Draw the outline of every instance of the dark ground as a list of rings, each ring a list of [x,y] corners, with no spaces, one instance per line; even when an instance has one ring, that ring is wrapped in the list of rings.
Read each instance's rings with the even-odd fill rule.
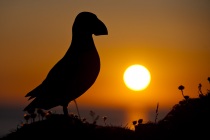
[[[34,122],[33,123],[25,124],[16,130],[1,138],[1,140],[12,140],[19,139],[23,140],[28,139],[26,140],[37,139],[35,140],[44,139],[60,139],[58,140],[66,139],[70,140],[74,139],[78,140],[82,139],[101,140],[180,140],[184,139],[188,140],[193,139],[197,139],[201,140],[210,139],[209,135],[210,133],[210,90],[208,93],[197,98],[184,99],[174,106],[172,109],[163,119],[156,123],[152,122],[148,122],[144,124],[140,123],[135,124],[135,130],[131,130],[127,128],[123,127],[115,126],[100,126],[95,124],[82,121],[77,117],[71,115],[67,117],[63,115],[59,114],[52,114],[43,120]]]

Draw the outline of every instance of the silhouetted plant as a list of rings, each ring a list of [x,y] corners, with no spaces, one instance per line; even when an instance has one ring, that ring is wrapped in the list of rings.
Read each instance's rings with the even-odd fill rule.
[[[24,114],[24,119],[26,120],[26,124],[28,124],[28,122],[31,116],[28,114]]]
[[[22,120],[19,125],[18,123],[18,126],[20,126],[20,128],[24,126],[26,123],[25,124]]]
[[[207,94],[209,97],[210,92],[209,88],[208,90],[207,88]],[[207,78],[207,79],[210,85],[210,77]]]
[[[87,123],[87,119],[86,118],[82,118],[81,120],[83,123]]]
[[[207,79],[210,84],[210,77],[207,78]]]
[[[143,119],[139,119],[138,121],[138,125],[143,123]]]
[[[46,119],[50,117],[52,114],[52,112],[51,111],[47,111],[45,116],[46,118]]]
[[[106,124],[107,116],[103,116],[102,118],[104,123],[105,126]]]
[[[71,112],[69,115],[71,118],[74,118],[75,114]]]
[[[95,115],[95,112],[91,110],[89,113],[93,120],[95,119],[93,119]]]
[[[203,95],[202,91],[201,87],[202,89],[202,84],[200,82],[198,86],[199,94],[200,96],[200,94]]]
[[[79,119],[81,120],[81,116],[80,115],[79,110],[76,100],[77,99],[73,100],[76,106],[77,111]]]
[[[35,123],[35,117],[36,119],[37,115],[36,113],[31,113],[30,115],[33,123],[34,121]]]
[[[158,114],[159,104],[160,103],[157,103],[156,112],[155,119],[155,123],[156,123],[158,116],[159,112]]]
[[[37,109],[38,117],[40,122],[40,117],[41,119],[42,121],[45,116],[47,114],[41,109]]]
[[[137,125],[138,126],[142,124],[143,123],[143,119],[139,119],[138,121],[133,121],[132,123],[134,126],[135,129]]]
[[[185,87],[182,85],[181,84],[178,88],[180,90],[181,90],[182,95],[185,99],[183,92],[183,91]]]
[[[90,113],[91,118],[92,117],[93,122],[91,123],[96,124],[98,119],[99,119],[100,116],[98,114],[95,118],[95,112],[91,110]]]
[[[73,118],[78,119],[80,119],[81,120],[78,115],[74,114]]]
[[[137,121],[133,121],[132,123],[135,127],[137,125]]]

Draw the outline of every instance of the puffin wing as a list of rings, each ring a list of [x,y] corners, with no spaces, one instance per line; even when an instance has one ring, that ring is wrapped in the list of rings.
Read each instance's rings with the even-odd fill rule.
[[[77,64],[76,60],[69,60],[67,63],[65,60],[61,59],[49,72],[47,76],[43,82],[38,86],[34,89],[28,93],[27,93],[25,97],[29,97],[30,96],[29,100],[36,97],[42,97],[59,96],[63,96],[60,94],[65,94],[62,91],[66,85],[67,83],[69,87],[70,86],[73,85],[76,77]],[[55,93],[58,92],[60,93]],[[55,95],[56,94],[58,95]]]

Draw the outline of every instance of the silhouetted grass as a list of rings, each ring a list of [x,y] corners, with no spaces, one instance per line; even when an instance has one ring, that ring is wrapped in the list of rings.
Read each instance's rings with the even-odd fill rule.
[[[56,139],[54,138],[61,139],[85,139],[96,139],[101,140],[110,139],[125,139],[132,138],[134,133],[135,132],[126,128],[114,126],[100,126],[93,123],[89,123],[81,121],[80,119],[71,115],[67,117],[62,114],[51,114],[47,119],[40,121],[35,122],[28,124],[23,125],[22,127],[18,129],[14,132],[12,132],[2,139],[6,139],[36,139]]]
[[[39,139],[70,139],[68,140],[75,139],[108,140],[170,140],[193,139],[197,138],[200,140],[209,139],[210,123],[210,91],[209,89],[205,95],[202,91],[197,98],[185,98],[178,103],[174,105],[169,113],[162,119],[156,122],[157,119],[159,103],[157,104],[155,121],[153,122],[150,121],[144,124],[142,118],[137,121],[133,121],[133,125],[135,126],[135,130],[131,130],[127,127],[115,126],[110,126],[106,125],[106,117],[104,117],[104,126],[97,125],[97,115],[96,117],[93,111],[89,114],[93,116],[93,122],[90,123],[83,119],[80,119],[78,116],[74,115],[65,116],[61,114],[53,114],[49,112],[45,119],[39,119],[39,121],[24,124],[16,130],[1,138],[2,140],[19,139],[28,139],[26,140],[34,139],[38,140]],[[30,121],[26,116],[26,122]],[[184,88],[179,89],[183,92]],[[199,89],[201,91],[201,86],[200,84]],[[40,111],[40,115],[43,113]]]

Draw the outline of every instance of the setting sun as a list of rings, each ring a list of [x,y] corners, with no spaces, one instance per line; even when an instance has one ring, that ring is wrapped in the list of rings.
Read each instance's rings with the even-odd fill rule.
[[[150,73],[145,67],[141,65],[136,64],[134,65],[133,65],[127,68],[125,72],[124,73],[124,81],[127,87],[132,90],[137,91],[145,89],[148,85],[149,85],[150,81],[151,78]]]

